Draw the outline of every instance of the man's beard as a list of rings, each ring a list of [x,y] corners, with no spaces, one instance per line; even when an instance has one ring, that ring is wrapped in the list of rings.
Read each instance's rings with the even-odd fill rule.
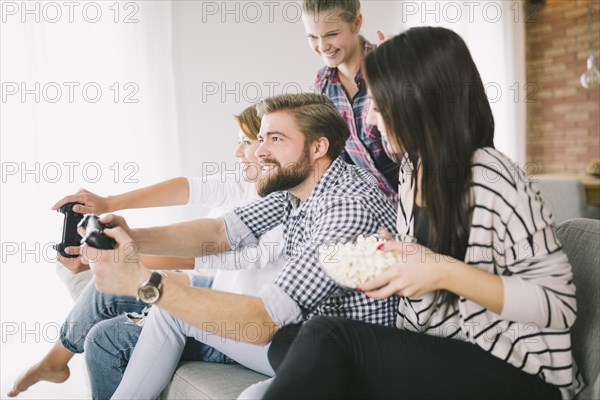
[[[312,169],[310,161],[308,146],[305,146],[301,157],[297,162],[282,167],[280,163],[273,159],[266,159],[262,162],[275,165],[274,166],[272,175],[262,175],[259,179],[256,186],[257,192],[259,196],[264,197],[274,192],[288,190],[293,188],[301,184],[310,176]]]

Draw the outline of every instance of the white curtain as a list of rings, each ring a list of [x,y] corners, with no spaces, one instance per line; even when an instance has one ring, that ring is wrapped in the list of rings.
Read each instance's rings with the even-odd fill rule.
[[[469,48],[482,77],[495,119],[496,128],[495,141],[496,147],[524,167],[525,159],[526,117],[526,102],[539,100],[535,83],[525,82],[525,41],[523,1],[487,1],[467,2],[445,1],[396,1],[396,14],[401,20],[402,30],[417,26],[440,26],[456,31],[465,41]]]
[[[57,337],[57,331],[72,303],[54,271],[54,254],[50,245],[61,240],[62,214],[48,210],[58,199],[83,187],[102,195],[118,193],[181,174],[171,49],[172,20],[170,1],[119,2],[2,2],[1,30],[1,157],[2,165],[1,218],[2,264],[1,268],[2,374],[1,385],[4,395],[20,371],[41,357]],[[82,398],[82,385],[73,386],[42,384],[27,392],[28,397]],[[169,212],[136,211],[125,214],[134,226],[161,224],[180,218],[180,211],[176,209]],[[75,374],[83,374],[80,368],[72,368]]]
[[[276,82],[275,94],[287,85],[308,90],[321,63],[308,48],[296,5],[259,1],[246,8],[245,2],[139,1],[76,1],[72,2],[1,1],[0,44],[1,220],[0,316],[2,323],[0,386],[6,392],[19,372],[37,360],[57,338],[57,328],[73,303],[54,274],[52,243],[60,240],[62,216],[48,210],[57,199],[82,187],[103,195],[121,192],[182,174],[200,174],[205,162],[231,161],[236,129],[230,117],[257,99],[246,99],[243,88],[259,86],[265,96]],[[362,0],[362,8],[365,18],[364,35],[375,43],[377,30],[392,33],[417,25],[443,25],[458,32],[467,41],[487,86],[497,124],[496,146],[521,163],[524,159],[525,95],[536,87],[526,87],[524,72],[524,35],[520,2],[383,1]],[[27,398],[83,398],[83,369],[76,366],[67,385],[39,384],[27,392]],[[197,215],[178,208],[160,211],[140,210],[123,213],[133,226],[162,224]],[[202,87],[208,84],[221,88],[219,93],[208,97]],[[256,3],[263,18],[255,19]]]

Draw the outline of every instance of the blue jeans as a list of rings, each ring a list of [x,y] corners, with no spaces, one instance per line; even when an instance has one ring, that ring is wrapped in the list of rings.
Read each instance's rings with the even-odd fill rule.
[[[148,305],[132,297],[111,295],[97,291],[92,280],[80,295],[62,327],[60,339],[64,347],[75,354],[85,352],[93,399],[109,399],[118,387],[141,331],[141,326],[130,319],[146,313]],[[226,363],[234,362],[218,351],[194,340],[188,340],[181,359]],[[211,287],[214,278],[194,273],[190,283],[196,287]]]

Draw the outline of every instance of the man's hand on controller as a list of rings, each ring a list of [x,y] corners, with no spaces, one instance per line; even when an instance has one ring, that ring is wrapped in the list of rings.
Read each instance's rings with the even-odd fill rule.
[[[124,230],[124,231],[129,237],[133,236],[130,228],[124,218],[121,216],[113,214],[108,214],[100,217],[97,221],[105,225],[110,225],[113,227],[119,227]],[[86,231],[81,225],[78,229],[78,233],[83,237],[85,237]]]
[[[117,247],[113,250],[100,250],[85,245],[81,246],[81,253],[90,265],[94,278],[95,286],[98,291],[119,295],[136,296],[138,287],[149,279],[151,272],[140,263],[137,244],[131,236],[131,232],[123,217],[108,214],[99,220],[104,224],[112,224],[114,228],[104,230],[105,235],[114,239],[117,243]]]

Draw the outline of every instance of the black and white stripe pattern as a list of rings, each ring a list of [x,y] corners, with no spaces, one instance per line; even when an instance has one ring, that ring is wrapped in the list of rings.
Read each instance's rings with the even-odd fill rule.
[[[504,286],[504,304],[502,315],[498,315],[462,297],[453,304],[439,304],[436,295],[432,293],[417,299],[400,299],[397,324],[399,328],[472,342],[495,356],[528,373],[540,376],[544,380],[561,388],[564,398],[570,398],[584,386],[571,354],[570,328],[576,319],[575,288],[573,284],[571,267],[553,232],[554,219],[549,208],[545,205],[535,184],[506,156],[494,149],[484,148],[475,153],[472,162],[473,183],[472,187],[473,203],[472,223],[465,263],[502,277]],[[400,195],[402,206],[398,216],[398,232],[411,234],[413,230],[413,188],[411,182],[412,167],[405,159],[400,172]]]
[[[255,203],[233,210],[239,218],[257,238],[274,226],[283,223],[284,228],[286,264],[274,283],[296,302],[302,311],[302,318],[306,320],[315,315],[337,316],[390,326],[394,326],[398,300],[396,296],[381,301],[366,298],[363,294],[353,291],[343,291],[323,273],[318,264],[317,249],[321,244],[341,242],[358,235],[375,233],[382,226],[395,233],[396,208],[378,188],[375,179],[366,171],[346,163],[340,157],[334,161],[305,202],[301,203],[287,192],[274,193]]]

